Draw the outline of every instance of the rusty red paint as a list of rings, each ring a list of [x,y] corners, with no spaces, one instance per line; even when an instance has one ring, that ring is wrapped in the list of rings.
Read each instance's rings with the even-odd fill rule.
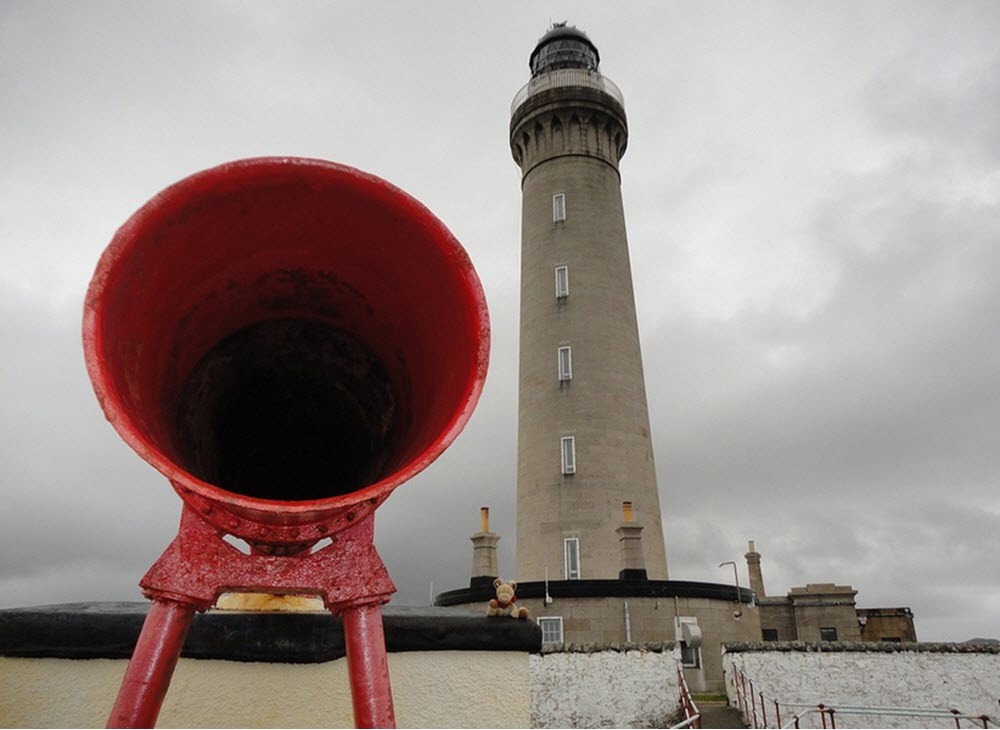
[[[343,514],[365,503],[374,506],[437,458],[465,426],[482,390],[488,365],[489,327],[485,296],[466,252],[443,224],[418,202],[382,179],[327,161],[292,158],[260,158],[230,163],[190,176],[158,194],[121,227],[99,262],[85,300],[83,338],[88,371],[108,420],[137,453],[170,479],[181,497],[222,529],[252,542],[266,526],[268,542],[300,542],[302,534],[323,535],[344,527]],[[279,486],[269,498],[256,497],[196,475],[180,451],[175,426],[179,397],[199,362],[224,339],[248,327],[279,318],[305,319],[349,332],[377,357],[396,399],[401,436],[371,480],[347,492],[309,499],[281,500]]]
[[[379,178],[329,161],[295,158],[259,158],[226,164],[188,177],[158,194],[122,226],[101,258],[87,294],[82,331],[87,368],[104,413],[126,443],[167,478],[184,502],[178,535],[140,583],[153,603],[109,724],[146,727],[154,724],[194,610],[205,610],[225,591],[318,594],[333,613],[343,613],[356,718],[360,726],[390,726],[394,723],[380,608],[396,590],[372,543],[375,509],[400,485],[435,460],[467,424],[485,383],[490,348],[486,298],[467,254],[444,225],[416,200]],[[253,550],[245,555],[222,539],[227,533],[246,540]],[[313,552],[313,545],[326,537],[332,544]]]
[[[359,728],[372,728],[395,727],[394,709],[392,699],[380,609],[379,605],[366,605],[344,609],[343,616],[346,654],[349,670],[355,726]]]
[[[157,599],[152,605],[145,621],[107,724],[108,728],[142,728],[154,726],[166,693],[194,612],[194,607],[189,604]]]
[[[320,595],[331,613],[343,615],[345,642],[357,727],[395,727],[380,607],[396,590],[372,543],[374,518],[371,514],[337,535],[333,543],[312,554],[306,549],[289,554],[243,553],[222,540],[222,534],[185,506],[178,535],[141,582],[145,594],[154,601],[139,638],[107,727],[154,727],[194,611],[205,611],[223,591],[238,591]]]
[[[165,598],[184,601],[203,611],[211,606],[222,592],[265,592],[269,593],[315,595],[322,597],[328,609],[336,615],[345,607],[360,603],[386,603],[396,590],[373,544],[374,515],[370,514],[350,528],[337,534],[334,542],[311,554],[306,546],[291,554],[272,554],[256,548],[248,556],[223,540],[220,532],[204,521],[189,508],[184,508],[178,536],[139,582],[146,596],[154,600]]]

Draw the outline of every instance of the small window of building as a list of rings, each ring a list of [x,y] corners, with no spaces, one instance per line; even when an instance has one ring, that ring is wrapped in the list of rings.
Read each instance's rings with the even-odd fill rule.
[[[561,438],[561,470],[563,475],[571,475],[576,473],[575,450],[575,437],[571,436],[566,436]]]
[[[566,221],[566,202],[564,193],[558,193],[553,195],[552,199],[553,217],[554,222]]]
[[[902,643],[901,637],[882,637],[879,641],[885,642],[898,643]]]
[[[580,563],[579,539],[574,537],[564,539],[565,568],[565,580],[578,580],[581,578]]]
[[[820,627],[820,637],[821,641],[837,641],[837,629],[834,627]]]
[[[700,648],[696,648],[690,647],[686,642],[682,641],[680,642],[681,652],[681,659],[683,667],[696,668],[700,667]]]
[[[700,639],[695,639],[691,640],[698,645],[689,644],[684,638],[681,638],[680,643],[682,666],[689,668],[698,668],[701,666],[700,645]],[[696,617],[683,617],[678,617],[678,621],[680,630],[680,638],[690,634],[696,637],[700,637],[700,632]],[[692,627],[692,631],[686,632],[684,629],[685,625]]]
[[[558,379],[561,381],[568,381],[572,379],[572,356],[570,346],[563,346],[558,348]]]
[[[777,629],[771,628],[763,628],[762,631],[762,637],[763,641],[778,641],[778,633]]]
[[[539,617],[538,624],[542,631],[542,640],[543,644],[561,644],[564,642],[563,627],[563,617]]]
[[[557,299],[563,299],[569,296],[569,283],[568,266],[563,265],[555,268],[555,287]]]

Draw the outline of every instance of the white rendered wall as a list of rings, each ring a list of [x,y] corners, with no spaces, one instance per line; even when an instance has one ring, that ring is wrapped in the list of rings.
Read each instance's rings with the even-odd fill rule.
[[[914,707],[932,709],[957,709],[965,714],[998,716],[1000,692],[1000,654],[921,650],[917,651],[741,651],[724,653],[723,660],[730,703],[736,706],[736,694],[731,682],[733,664],[737,665],[753,681],[756,690],[783,703],[897,707]],[[845,716],[836,724],[852,727],[946,727],[950,721],[904,717]],[[802,722],[802,727],[820,727],[819,717],[815,715]],[[791,720],[791,715],[782,710],[782,721]],[[768,719],[773,727],[773,713],[768,706]]]
[[[535,655],[519,652],[454,651],[389,653],[389,664],[398,727],[665,727],[680,709],[676,669],[678,651],[625,650]],[[345,660],[313,664],[283,664],[181,659],[159,717],[158,727],[354,727]],[[35,659],[0,657],[0,727],[104,727],[127,664],[125,660]]]
[[[182,659],[177,666],[157,727],[314,727],[323,728],[354,727],[345,659],[318,664],[284,664]],[[399,727],[529,727],[529,654],[518,652],[444,651],[388,654],[397,723]],[[31,659],[0,657],[0,727],[104,727],[128,661],[124,660]]]
[[[679,651],[658,652],[641,650],[588,652],[563,652],[530,656],[531,686],[531,719],[533,727],[577,728],[615,727],[668,727],[680,708],[677,667],[680,657]]]

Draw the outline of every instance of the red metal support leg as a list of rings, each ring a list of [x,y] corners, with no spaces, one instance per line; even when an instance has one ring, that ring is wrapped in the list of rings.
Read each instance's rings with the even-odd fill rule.
[[[380,605],[369,604],[345,609],[342,613],[346,652],[350,679],[355,726],[359,728],[395,728],[395,721]]]
[[[149,610],[107,724],[107,728],[150,728],[154,727],[195,611],[194,605],[165,600],[155,600]]]

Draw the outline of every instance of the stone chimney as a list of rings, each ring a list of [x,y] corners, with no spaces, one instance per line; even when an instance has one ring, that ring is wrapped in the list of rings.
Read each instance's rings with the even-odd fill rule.
[[[745,555],[748,568],[748,572],[751,590],[755,592],[758,598],[766,597],[760,564],[761,554],[755,550],[754,540],[748,542],[748,551]]]
[[[472,570],[471,576],[473,580],[482,577],[494,578],[499,576],[497,554],[497,544],[501,536],[489,531],[489,508],[484,506],[481,510],[481,530],[470,537],[474,547]]]
[[[634,518],[632,502],[626,501],[622,503],[623,509],[623,522],[616,531],[619,536],[619,542],[621,546],[622,568],[619,573],[619,580],[647,580],[641,535],[644,526],[634,522]]]

